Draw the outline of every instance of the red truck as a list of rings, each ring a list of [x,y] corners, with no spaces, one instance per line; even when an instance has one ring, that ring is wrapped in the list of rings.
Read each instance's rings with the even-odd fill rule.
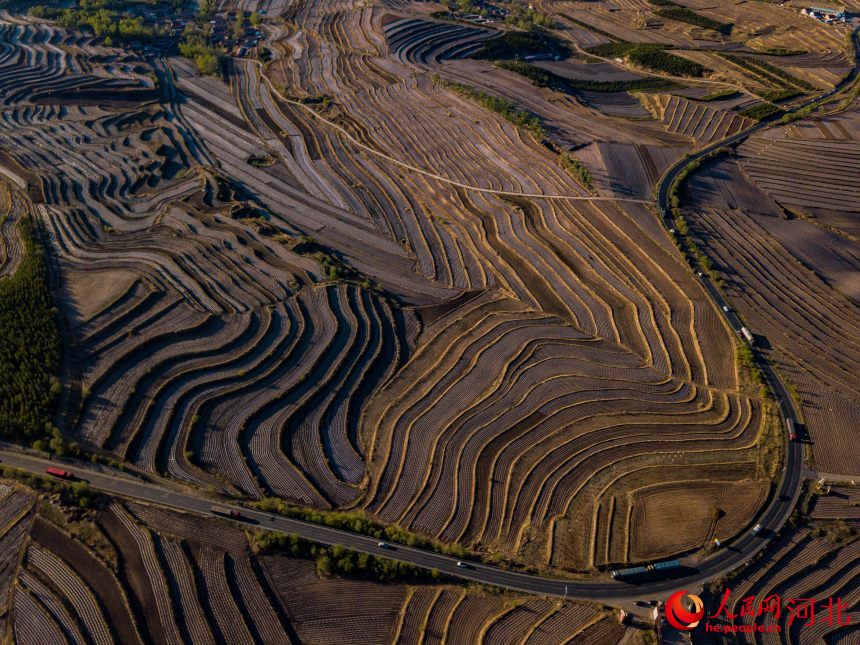
[[[46,467],[46,473],[55,477],[66,479],[71,479],[73,476],[72,472],[60,468],[52,467]]]

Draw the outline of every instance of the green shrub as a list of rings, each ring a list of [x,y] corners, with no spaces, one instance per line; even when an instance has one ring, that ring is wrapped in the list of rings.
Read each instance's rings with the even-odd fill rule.
[[[709,101],[714,101],[728,98],[737,95],[738,91],[729,87],[728,89],[718,90],[700,98],[696,99],[696,100],[708,102]]]
[[[252,504],[253,507],[263,511],[344,530],[410,546],[415,546],[458,557],[466,556],[466,550],[457,544],[448,544],[419,536],[395,525],[383,525],[356,511],[328,511],[292,506],[279,498],[269,497]]]
[[[221,56],[218,50],[208,45],[202,35],[198,34],[189,34],[179,46],[180,53],[184,56],[193,60],[202,74],[206,75],[215,76],[220,73]]]
[[[577,157],[571,153],[564,151],[559,156],[559,161],[562,167],[583,187],[591,193],[593,190],[593,178],[587,166]]]
[[[431,582],[441,578],[439,571],[434,569],[428,570],[409,564],[354,551],[340,545],[326,546],[305,539],[295,534],[287,534],[264,531],[255,535],[257,547],[261,552],[284,552],[296,557],[315,560],[317,574],[323,577],[335,576],[367,578],[384,582],[402,581],[415,582]]]

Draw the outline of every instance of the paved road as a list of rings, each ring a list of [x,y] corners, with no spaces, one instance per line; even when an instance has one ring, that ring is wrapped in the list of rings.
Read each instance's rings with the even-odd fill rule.
[[[694,161],[701,159],[721,148],[736,144],[754,134],[773,125],[773,120],[765,120],[722,140],[713,143],[690,155],[679,160],[665,172],[657,186],[658,204],[664,217],[669,213],[668,198],[671,185],[680,172]],[[860,27],[856,27],[852,33],[852,41],[855,52],[855,59],[854,66],[846,77],[834,88],[793,108],[788,112],[796,112],[801,109],[815,104],[832,96],[854,81],[860,73],[860,40],[857,35],[860,31]]]
[[[355,550],[406,562],[430,569],[434,568],[445,574],[524,592],[587,600],[624,601],[663,594],[681,587],[692,589],[700,585],[706,579],[735,568],[766,544],[766,536],[755,537],[746,535],[699,567],[690,566],[682,577],[635,585],[607,579],[602,581],[577,581],[548,578],[504,570],[472,562],[467,569],[458,567],[456,559],[428,551],[397,545],[386,548],[379,547],[376,539],[302,521],[279,517],[233,505],[213,501],[199,492],[189,493],[166,486],[155,479],[145,481],[103,468],[76,466],[62,466],[74,472],[76,479],[95,489],[117,496],[152,503],[186,512],[211,516],[213,503],[220,509],[241,511],[244,522],[267,530],[298,534],[308,539],[327,544],[340,544]],[[47,467],[60,465],[41,456],[0,448],[0,463],[36,473],[43,473]]]
[[[758,518],[764,528],[757,536],[746,533],[697,564],[693,558],[682,559],[682,568],[675,577],[635,585],[610,579],[583,581],[556,579],[508,571],[475,563],[466,568],[458,567],[455,559],[428,551],[396,545],[388,549],[380,547],[375,539],[314,524],[278,517],[232,505],[218,504],[219,508],[239,510],[245,522],[274,531],[296,533],[308,539],[328,544],[340,544],[355,550],[435,569],[445,574],[524,592],[587,600],[619,601],[658,596],[680,589],[695,589],[707,580],[730,571],[745,563],[766,545],[771,534],[783,525],[795,503],[803,473],[803,449],[798,442],[789,442],[786,466],[770,506]],[[201,492],[183,492],[159,482],[158,478],[144,481],[98,468],[74,466],[74,473],[93,488],[118,496],[152,503],[200,515],[212,515],[212,501]],[[759,124],[684,160],[666,173],[658,188],[661,208],[667,210],[668,189],[671,182],[684,166],[720,146],[739,140],[767,126]],[[3,464],[42,474],[46,467],[56,463],[34,455],[0,448],[0,460]],[[796,418],[791,399],[778,377],[763,360],[764,372],[780,400],[783,417]],[[703,284],[720,309],[728,305],[705,275]],[[725,314],[734,331],[740,330],[740,320],[730,311]],[[858,74],[856,65],[851,78]]]

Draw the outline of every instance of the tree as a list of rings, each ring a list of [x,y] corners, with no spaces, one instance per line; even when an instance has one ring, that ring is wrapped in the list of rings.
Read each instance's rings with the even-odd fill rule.
[[[209,19],[215,10],[215,4],[214,0],[200,0],[198,12],[199,16],[204,19]]]
[[[255,27],[259,25],[261,19],[259,13],[255,11],[255,12],[251,13],[249,20],[250,24]]]
[[[238,11],[236,20],[234,24],[233,30],[233,34],[234,38],[239,39],[244,35],[244,17],[242,13]]]

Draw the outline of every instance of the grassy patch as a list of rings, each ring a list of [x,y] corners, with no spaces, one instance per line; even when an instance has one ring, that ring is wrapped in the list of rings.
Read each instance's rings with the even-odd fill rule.
[[[650,78],[615,81],[599,81],[588,79],[570,79],[522,61],[499,61],[495,64],[501,68],[518,73],[530,79],[535,86],[542,87],[550,87],[563,91],[585,91],[608,92],[639,91],[663,91],[681,89],[681,85],[668,79]]]
[[[508,99],[493,95],[473,87],[452,81],[445,80],[437,76],[433,79],[449,89],[478,103],[487,109],[498,114],[513,124],[526,130],[535,136],[538,140],[542,140],[546,135],[546,131],[541,122],[539,117],[523,110],[518,109],[514,103]]]
[[[744,110],[739,113],[742,116],[752,119],[756,121],[760,121],[778,114],[782,114],[783,110],[777,106],[770,103],[762,103]]]
[[[586,51],[600,57],[607,58],[625,58],[632,63],[653,70],[679,76],[701,77],[711,70],[700,64],[669,53],[670,46],[658,43],[642,43],[614,42],[590,47]]]
[[[571,53],[569,47],[562,41],[550,33],[540,29],[536,29],[526,32],[506,31],[502,36],[486,41],[484,45],[470,57],[478,59],[507,60],[539,55],[556,56],[567,59]]]
[[[720,100],[732,97],[738,94],[737,90],[729,88],[730,89],[719,90],[694,100],[707,102],[712,101]]]
[[[0,436],[17,441],[37,439],[51,434],[54,429],[50,420],[54,403],[62,388],[57,377],[62,354],[61,340],[56,318],[56,312],[47,283],[47,271],[42,254],[35,241],[30,221],[23,218],[18,227],[25,253],[13,276],[0,280],[0,398]]]

